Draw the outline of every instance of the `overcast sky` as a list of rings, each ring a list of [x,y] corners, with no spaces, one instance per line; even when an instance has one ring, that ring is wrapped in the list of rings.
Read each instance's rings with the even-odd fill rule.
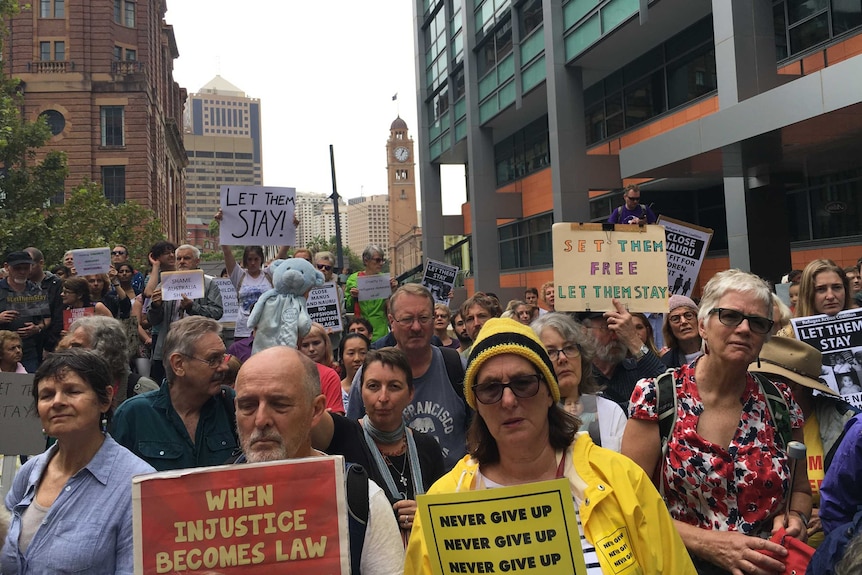
[[[309,2],[261,0],[168,0],[167,23],[173,25],[180,56],[175,62],[174,79],[190,93],[196,92],[218,74],[262,103],[264,185],[295,187],[298,191],[332,193],[328,145],[334,145],[339,195],[345,198],[387,193],[385,145],[391,122],[399,115],[407,122],[410,135],[418,141],[411,0],[375,0],[371,3],[346,0]],[[459,213],[464,191],[455,175],[451,189],[444,188],[444,213]]]

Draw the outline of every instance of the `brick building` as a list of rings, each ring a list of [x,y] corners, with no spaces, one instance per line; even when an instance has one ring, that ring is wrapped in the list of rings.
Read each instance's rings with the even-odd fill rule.
[[[164,231],[172,240],[186,238],[184,169],[188,160],[182,141],[181,124],[186,91],[173,80],[173,61],[179,55],[172,27],[165,23],[166,1],[98,0],[83,3],[60,0],[38,0],[7,23],[10,34],[4,48],[5,72],[22,80],[25,119],[32,120],[45,115],[53,135],[46,148],[67,153],[69,170],[64,192],[68,193],[85,179],[101,183],[108,198],[115,203],[131,200],[155,211]]]

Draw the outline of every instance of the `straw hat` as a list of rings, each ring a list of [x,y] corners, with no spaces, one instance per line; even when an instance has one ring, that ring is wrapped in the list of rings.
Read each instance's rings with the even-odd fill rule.
[[[817,390],[830,395],[838,396],[840,395],[819,380],[822,364],[822,355],[820,351],[805,343],[792,338],[784,337],[773,337],[763,345],[758,361],[751,364],[748,369],[753,372],[777,375],[806,387]]]

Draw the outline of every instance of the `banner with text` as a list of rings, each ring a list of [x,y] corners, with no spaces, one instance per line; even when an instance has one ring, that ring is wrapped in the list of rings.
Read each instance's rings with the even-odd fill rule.
[[[445,263],[433,260],[427,260],[421,284],[428,288],[434,298],[435,303],[442,303],[449,306],[449,294],[453,291],[459,267],[449,265]]]
[[[244,464],[163,472],[134,477],[133,483],[135,574],[202,573],[257,575],[285,572],[347,575],[350,571],[343,458],[339,455],[255,464]]]
[[[555,307],[556,311],[607,311],[613,309],[612,299],[619,299],[631,312],[668,312],[667,266],[664,228],[657,225],[640,226],[567,223],[555,223],[552,228],[553,242],[554,281],[556,290]]]
[[[841,311],[836,316],[820,315],[790,319],[797,339],[806,343],[821,351],[823,356],[821,378],[830,388],[842,395],[844,400],[862,409],[862,308]]]
[[[561,573],[585,575],[586,571],[568,479],[548,481],[495,489],[417,496],[417,502],[433,574],[438,575],[465,573],[493,573],[523,571],[538,574],[556,575]]]
[[[42,426],[38,416],[32,390],[34,375],[0,372],[0,454],[9,455],[35,455],[43,452],[46,447],[46,441],[41,431]]]
[[[663,216],[660,216],[657,223],[665,227],[666,237],[667,276],[670,295],[678,294],[691,297],[700,270],[713,234],[713,229],[705,228]]]
[[[342,324],[341,317],[340,305],[337,288],[334,282],[329,282],[320,287],[311,289],[307,295],[307,311],[312,320],[320,324],[326,329],[327,333],[341,332],[344,328]]]
[[[219,242],[223,245],[294,245],[296,231],[294,223],[296,188],[256,186],[221,186],[221,205],[223,216],[220,226]]]
[[[160,278],[161,282],[162,298],[163,301],[177,301],[182,300],[183,296],[192,299],[200,299],[204,297],[204,287],[205,287],[203,270],[198,269],[196,270],[187,270],[171,272],[162,272]]]
[[[389,274],[383,273],[372,275],[357,275],[357,287],[359,291],[358,300],[365,301],[379,299],[387,299],[392,295],[392,291]]]
[[[107,274],[111,267],[111,249],[107,247],[102,248],[82,249],[72,250],[73,262],[77,275],[81,276],[99,274]]]
[[[213,280],[219,288],[222,297],[223,309],[223,314],[219,321],[221,324],[236,322],[239,306],[238,297],[235,289],[229,278],[214,278]]]

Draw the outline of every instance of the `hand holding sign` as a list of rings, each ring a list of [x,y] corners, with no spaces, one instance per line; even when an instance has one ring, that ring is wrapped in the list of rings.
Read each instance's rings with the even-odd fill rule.
[[[163,301],[181,301],[184,297],[192,299],[199,299],[204,297],[204,276],[202,270],[186,270],[188,271],[164,272],[161,275],[162,284],[161,289],[161,297]]]

